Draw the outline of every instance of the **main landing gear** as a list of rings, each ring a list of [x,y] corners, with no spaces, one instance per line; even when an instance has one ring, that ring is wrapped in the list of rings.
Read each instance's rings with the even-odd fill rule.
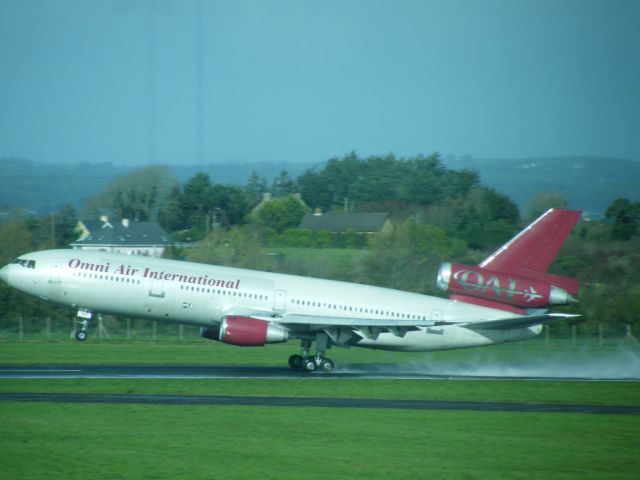
[[[78,310],[77,315],[80,326],[80,329],[76,330],[75,335],[75,339],[78,341],[85,341],[88,337],[88,330],[89,322],[93,316],[91,311],[80,309],[82,310]]]
[[[317,370],[327,373],[331,372],[334,367],[333,361],[325,357],[325,353],[328,346],[328,336],[324,333],[318,333],[316,336],[316,354],[311,356],[310,352],[312,340],[302,340],[301,345],[302,351],[302,355],[295,354],[290,357],[288,362],[290,367],[295,370],[302,370],[310,372]]]

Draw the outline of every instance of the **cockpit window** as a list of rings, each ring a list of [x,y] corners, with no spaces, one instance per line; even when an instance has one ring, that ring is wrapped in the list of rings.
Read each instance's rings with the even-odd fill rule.
[[[22,258],[18,258],[11,262],[13,264],[18,264],[24,267],[28,268],[35,269],[35,260],[30,260]]]

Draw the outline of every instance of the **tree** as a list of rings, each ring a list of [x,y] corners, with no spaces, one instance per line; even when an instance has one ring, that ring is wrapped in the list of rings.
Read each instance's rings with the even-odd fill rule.
[[[218,222],[226,226],[242,224],[249,209],[246,192],[242,187],[232,185],[214,184],[212,190],[212,201],[215,215]]]
[[[53,230],[54,244],[56,248],[66,248],[78,238],[77,227],[78,223],[78,219],[76,211],[74,207],[70,205],[65,205],[57,214],[53,214],[54,225]]]
[[[180,207],[183,213],[185,220],[185,227],[193,230],[196,237],[201,238],[211,229],[212,217],[214,210],[214,190],[209,175],[205,173],[199,172],[186,183],[183,188],[181,203]]]
[[[267,190],[267,186],[266,181],[257,174],[255,170],[254,170],[248,180],[244,190],[245,190],[246,200],[248,208],[252,208],[256,206],[262,199],[264,194]]]
[[[398,200],[404,200],[402,193],[402,188],[407,180],[405,165],[398,161],[393,154],[383,156],[374,156],[370,157],[364,162],[366,168],[353,184],[351,197],[358,200],[367,202],[371,201]]]
[[[465,196],[475,187],[479,186],[479,176],[476,172],[469,170],[458,172],[446,169],[437,153],[427,156],[419,155],[407,158],[397,158],[392,153],[381,156],[372,156],[365,159],[359,159],[354,151],[340,159],[336,158],[330,159],[322,170],[310,169],[297,179],[300,190],[306,202],[314,208],[319,207],[326,210],[339,206],[343,206],[346,198],[359,205],[367,207],[385,205],[385,209],[390,211],[405,210],[407,205],[416,205],[429,206],[441,201],[448,196]]]
[[[87,204],[86,213],[91,216],[96,217],[104,210],[115,218],[142,221],[155,220],[161,206],[176,183],[167,167],[161,166],[150,166],[135,170],[129,174],[117,178],[108,185],[102,193],[95,197]]]
[[[364,258],[362,271],[364,276],[363,282],[387,287],[416,292],[433,294],[437,293],[433,280],[441,262],[445,260],[450,261],[465,254],[467,245],[448,236],[444,229],[431,225],[420,224],[414,218],[410,218],[389,233],[371,238],[371,252]]]
[[[271,262],[268,256],[263,254],[261,232],[249,225],[234,226],[227,230],[219,229],[208,234],[204,242],[186,251],[187,260],[201,263],[205,263],[263,270],[268,270]]]
[[[355,152],[351,152],[341,159],[333,158],[328,161],[322,170],[310,169],[300,176],[297,180],[301,194],[307,204],[314,208],[320,208],[324,210],[329,210],[335,205],[343,206],[345,198],[351,199],[355,197],[356,182],[364,175],[366,167],[363,161],[359,159]]]
[[[32,250],[33,246],[31,233],[27,227],[26,218],[15,217],[7,223],[0,226],[0,265],[4,266],[18,256]]]
[[[483,249],[492,248],[505,242],[517,231],[519,216],[517,206],[506,196],[490,188],[482,187],[475,187],[464,197],[447,197],[430,209],[427,218],[430,223],[445,228],[448,234],[466,241],[472,249]]]
[[[175,232],[186,229],[186,217],[185,212],[183,209],[183,199],[182,192],[179,186],[176,183],[172,188],[158,214],[158,220],[161,226],[168,232]]]
[[[272,229],[278,233],[282,233],[285,229],[298,226],[302,218],[306,212],[306,208],[293,196],[280,199],[275,199],[265,204],[257,211],[256,215],[258,220],[264,227]]]
[[[453,171],[453,179],[449,184],[449,191],[456,196],[463,196],[468,194],[472,188],[480,186],[480,176],[478,172],[470,169],[463,169],[459,171]]]
[[[426,157],[420,155],[407,161],[408,171],[402,177],[402,182],[407,184],[406,196],[405,200],[409,202],[418,203],[422,205],[429,205],[440,201],[448,188],[447,182],[443,180],[447,175],[447,171],[442,164],[438,154],[434,154]]]
[[[515,227],[518,223],[519,219],[519,212],[516,204],[506,195],[500,193],[492,188],[485,187],[481,189],[482,195],[482,213],[487,220],[494,221],[502,221],[507,224]]]
[[[291,179],[287,171],[283,169],[280,173],[273,181],[271,189],[272,196],[275,198],[279,198],[287,196],[291,194],[296,193],[297,187],[295,181]]]
[[[302,196],[308,205],[315,210],[316,208],[327,210],[332,206],[332,195],[323,177],[323,175],[314,168],[310,168],[297,178],[297,182]]]
[[[618,198],[608,207],[605,213],[605,217],[614,222],[612,233],[612,238],[619,240],[628,240],[637,233],[638,225],[640,222],[640,202],[634,203],[626,198]]]
[[[568,202],[566,198],[562,193],[556,192],[549,192],[545,191],[543,192],[539,192],[530,199],[526,207],[526,218],[529,220],[533,220],[537,218],[550,208],[567,208]]]

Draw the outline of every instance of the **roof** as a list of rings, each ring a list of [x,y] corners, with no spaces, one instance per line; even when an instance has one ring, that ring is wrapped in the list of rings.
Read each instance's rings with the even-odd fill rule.
[[[105,222],[98,220],[81,220],[80,223],[86,228],[88,232],[92,232],[99,229],[103,226]]]
[[[388,213],[360,213],[350,212],[348,213],[333,213],[318,215],[310,214],[306,214],[300,223],[299,228],[309,229],[314,231],[325,230],[332,232],[344,232],[348,230],[353,230],[357,232],[381,232],[388,218]]]
[[[138,246],[149,246],[166,245],[172,243],[172,241],[168,234],[155,222],[129,222],[126,226],[120,223],[104,223],[100,222],[100,227],[96,229],[92,229],[88,235],[80,240],[75,241],[71,245],[76,246],[103,245]],[[91,223],[93,228],[93,222],[83,222],[84,224]]]

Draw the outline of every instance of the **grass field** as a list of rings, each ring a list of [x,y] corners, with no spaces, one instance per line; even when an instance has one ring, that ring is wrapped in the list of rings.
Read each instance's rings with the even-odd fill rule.
[[[640,470],[640,416],[628,415],[438,411],[374,409],[72,404],[0,402],[0,478],[5,479],[130,479],[289,479],[379,478],[392,479],[520,479],[636,479]],[[118,379],[14,380],[1,379],[1,392],[74,392],[289,396],[455,400],[622,405],[640,405],[640,383],[618,382],[392,380],[268,379],[134,380]],[[80,344],[73,342],[0,342],[0,365],[24,365],[105,364],[280,365],[295,348],[294,344],[247,350],[206,342],[121,343],[97,342]],[[409,362],[416,365],[486,363],[519,364],[545,357],[565,360],[575,356],[578,363],[592,359],[609,361],[616,350],[612,348],[590,351],[545,348],[536,342],[495,348],[412,355],[337,349],[331,354],[339,363],[370,365]]]
[[[420,478],[453,479],[533,478],[626,479],[636,478],[640,465],[637,454],[639,421],[618,416],[460,412],[421,412],[398,410],[297,409],[230,407],[116,406],[53,404],[1,404],[3,421],[0,427],[3,479],[61,478],[98,479],[299,479],[374,478],[411,479]]]
[[[294,341],[254,348],[241,348],[192,336],[180,341],[173,337],[162,337],[152,342],[148,336],[143,340],[103,340],[91,335],[87,342],[76,342],[67,335],[48,340],[42,335],[33,336],[21,341],[11,338],[0,338],[0,365],[16,364],[141,364],[204,365],[284,365],[289,355],[298,352],[299,344]],[[553,339],[547,347],[543,338],[537,338],[529,341],[488,347],[424,353],[413,353],[380,351],[358,348],[347,349],[335,347],[327,353],[338,365],[362,364],[415,365],[498,362],[503,365],[538,364],[543,360],[549,363],[577,363],[584,366],[595,361],[627,356],[632,359],[640,357],[640,345],[621,347],[620,340],[608,340],[600,347],[595,340],[583,340],[574,347],[569,339]]]

